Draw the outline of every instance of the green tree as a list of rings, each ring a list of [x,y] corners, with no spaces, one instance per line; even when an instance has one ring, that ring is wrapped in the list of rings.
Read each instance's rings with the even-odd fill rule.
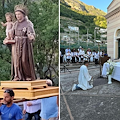
[[[94,18],[94,21],[96,25],[102,27],[102,28],[106,28],[107,26],[107,22],[105,17],[101,16],[96,16],[98,17]]]

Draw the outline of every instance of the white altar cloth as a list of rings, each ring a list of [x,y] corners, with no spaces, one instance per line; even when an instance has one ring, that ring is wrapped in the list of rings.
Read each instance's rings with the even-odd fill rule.
[[[117,62],[115,66],[112,74],[112,78],[116,80],[120,81],[120,62]],[[105,77],[107,76],[107,68],[109,67],[109,63],[104,63],[102,72],[102,76]]]

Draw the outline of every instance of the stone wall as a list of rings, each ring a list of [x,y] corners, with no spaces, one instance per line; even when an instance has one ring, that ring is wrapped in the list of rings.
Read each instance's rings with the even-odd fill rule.
[[[108,12],[106,16],[107,20],[107,47],[108,55],[111,56],[112,59],[117,59],[118,57],[118,40],[115,38],[117,38],[117,34],[116,34],[117,32],[120,28],[120,1],[118,0],[113,0],[109,7],[108,8]]]

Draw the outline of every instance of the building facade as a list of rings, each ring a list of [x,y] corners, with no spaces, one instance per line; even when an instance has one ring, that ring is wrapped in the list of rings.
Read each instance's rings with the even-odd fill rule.
[[[107,47],[108,55],[111,56],[112,59],[116,59],[120,58],[120,0],[113,0],[109,6],[108,5],[106,18],[107,20]]]

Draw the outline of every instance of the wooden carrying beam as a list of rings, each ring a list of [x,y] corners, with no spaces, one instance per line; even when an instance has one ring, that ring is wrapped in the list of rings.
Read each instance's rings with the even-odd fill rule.
[[[46,83],[46,80],[36,80],[34,81],[1,81],[0,92],[0,98],[3,98],[3,94],[4,90],[8,88],[13,89],[14,93],[15,93],[15,97],[13,98],[18,99],[24,99],[31,100],[35,99],[44,98],[48,97],[55,96],[59,95],[59,87],[48,86]]]

